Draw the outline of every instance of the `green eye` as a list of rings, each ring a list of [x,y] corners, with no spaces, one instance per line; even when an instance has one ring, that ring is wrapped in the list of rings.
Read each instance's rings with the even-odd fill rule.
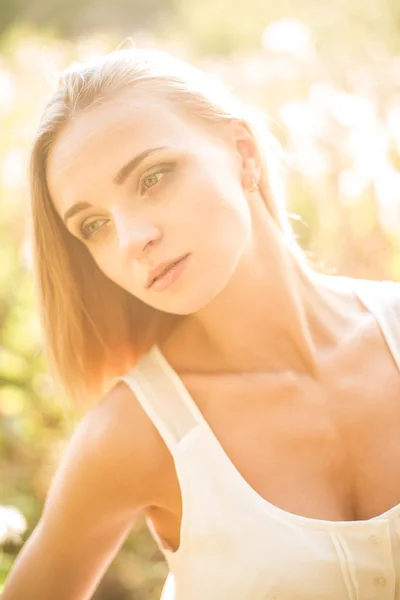
[[[158,165],[156,169],[151,172],[145,173],[140,179],[139,183],[140,193],[144,193],[157,185],[166,173],[170,173],[174,170],[175,164],[171,163],[170,164]]]
[[[86,240],[93,236],[104,224],[108,222],[108,219],[98,219],[85,224],[84,222],[81,226],[80,229],[82,237]]]
[[[143,178],[142,185],[143,188],[148,189],[154,186],[162,177],[163,173],[159,171],[159,172],[152,173],[148,175],[147,175]]]

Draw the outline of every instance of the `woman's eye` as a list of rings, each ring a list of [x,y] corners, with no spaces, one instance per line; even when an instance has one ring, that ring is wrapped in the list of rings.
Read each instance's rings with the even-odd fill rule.
[[[142,183],[142,189],[148,189],[154,186],[162,177],[163,173],[159,172],[158,172],[147,175],[143,178]]]
[[[99,219],[91,221],[87,224],[83,223],[80,227],[80,231],[83,238],[83,239],[87,240],[93,236],[103,225],[109,221],[109,219]]]
[[[171,172],[173,169],[173,165],[163,165],[158,168],[158,170],[145,174],[140,178],[139,187],[142,194],[148,190],[152,188],[159,183],[159,182],[167,172]]]

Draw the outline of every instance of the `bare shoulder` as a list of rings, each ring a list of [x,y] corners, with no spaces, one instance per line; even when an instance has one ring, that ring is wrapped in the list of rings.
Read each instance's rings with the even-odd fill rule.
[[[123,382],[118,382],[84,418],[78,427],[78,434],[84,444],[88,443],[88,454],[101,465],[101,472],[112,476],[120,492],[124,492],[128,503],[133,494],[135,502],[145,506],[153,500],[153,490],[161,469],[168,458],[169,453],[157,430],[128,385]]]
[[[135,452],[139,452],[142,459],[146,457],[148,451],[154,451],[159,439],[158,433],[134,394],[127,384],[121,381],[112,388],[101,400],[84,418],[79,426],[83,430],[88,433],[91,445],[98,446],[104,451],[107,447],[106,457],[122,459],[121,453],[127,453],[126,459]]]
[[[98,506],[121,515],[127,512],[138,511],[153,503],[158,476],[164,463],[168,460],[168,452],[160,436],[133,393],[125,383],[121,382],[109,391],[84,417],[75,430],[68,444],[54,479],[48,501],[50,513],[52,506],[59,506],[63,499],[72,501],[71,494],[74,489],[74,503],[80,504],[79,494],[98,498]]]

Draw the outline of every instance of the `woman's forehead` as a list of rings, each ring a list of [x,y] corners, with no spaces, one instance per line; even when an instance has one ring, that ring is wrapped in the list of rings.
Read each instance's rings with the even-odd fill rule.
[[[160,102],[146,102],[142,99],[126,100],[119,98],[92,107],[77,114],[65,127],[54,144],[49,161],[54,166],[61,158],[63,163],[67,159],[80,158],[90,152],[102,151],[106,153],[117,145],[129,139],[130,144],[135,143],[140,151],[147,142],[153,143],[162,138],[179,139],[182,135],[186,135],[191,126],[189,119],[167,104]]]
[[[100,183],[111,183],[112,177],[126,160],[151,148],[163,146],[182,151],[199,151],[202,137],[207,137],[207,127],[197,118],[192,118],[164,101],[147,96],[126,93],[78,113],[63,129],[50,152],[46,170],[47,184],[57,210],[61,210],[67,205],[88,195],[90,189],[98,189]]]

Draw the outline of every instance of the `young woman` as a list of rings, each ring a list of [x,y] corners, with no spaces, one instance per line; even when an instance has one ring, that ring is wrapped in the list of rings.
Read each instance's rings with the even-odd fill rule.
[[[400,284],[321,275],[312,270],[293,239],[284,206],[275,144],[248,109],[198,70],[160,51],[121,50],[86,64],[73,64],[63,75],[58,89],[45,110],[32,151],[31,183],[38,290],[49,359],[61,383],[81,401],[98,396],[74,434],[52,484],[40,522],[17,558],[4,590],[3,600],[79,600],[88,599],[133,525],[136,515],[142,512],[170,567],[163,597],[178,600],[345,600],[393,600],[400,596]]]

